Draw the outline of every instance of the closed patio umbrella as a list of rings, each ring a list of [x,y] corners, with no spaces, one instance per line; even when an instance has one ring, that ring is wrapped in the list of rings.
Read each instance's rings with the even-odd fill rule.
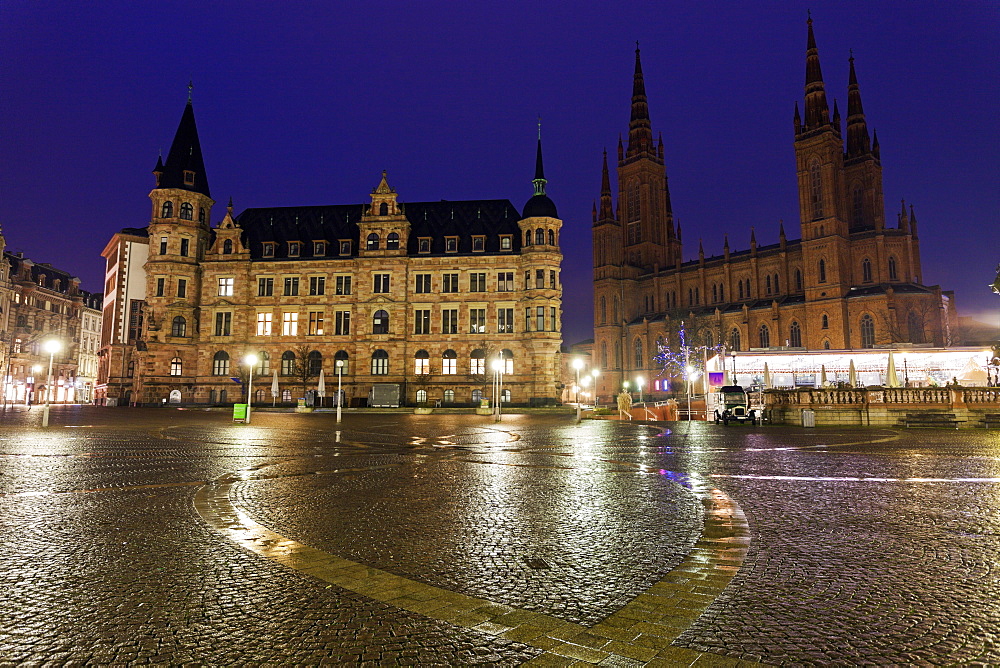
[[[272,396],[272,406],[274,406],[276,399],[279,394],[278,369],[274,369],[273,374],[273,379],[270,392]]]
[[[886,375],[886,386],[893,388],[899,387],[900,383],[897,375],[893,352],[890,350],[888,354],[887,370]]]
[[[763,383],[764,389],[770,389],[771,385],[771,381],[769,369],[767,361],[765,362],[764,367],[763,379]]]
[[[826,370],[825,365],[821,365],[821,379],[820,386],[826,386],[828,382]]]
[[[317,390],[318,396],[322,398],[325,397],[325,380],[324,371],[321,367],[317,386]]]
[[[857,374],[855,366],[853,359],[851,359],[849,363],[849,383],[851,387],[857,387]]]

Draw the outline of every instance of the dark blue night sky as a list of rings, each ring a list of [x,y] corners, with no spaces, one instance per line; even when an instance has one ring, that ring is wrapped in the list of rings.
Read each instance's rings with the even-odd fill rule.
[[[811,7],[828,96],[845,109],[849,51],[853,50],[869,127],[879,132],[888,223],[893,224],[901,197],[916,205],[926,282],[955,290],[960,314],[1000,321],[1000,298],[988,292],[1000,257],[997,103],[1000,98],[1000,19],[996,2],[759,2],[528,3],[16,2],[0,3],[0,220],[10,248],[79,275],[86,289],[101,290],[104,269],[100,251],[115,230],[147,224],[156,153],[168,149],[193,80],[195,110],[218,222],[231,195],[236,208],[364,202],[385,168],[402,201],[507,197],[519,208],[531,194],[537,117],[541,114],[548,190],[564,221],[566,342],[591,337],[591,204],[599,193],[602,148],[613,154],[619,133],[627,132],[635,42],[639,39],[654,133],[663,132],[674,213],[683,226],[686,259],[696,257],[700,237],[709,256],[721,252],[725,232],[734,250],[748,246],[751,225],[761,245],[777,241],[779,218],[797,238],[798,204],[792,144],[792,105],[803,96],[807,8]]]

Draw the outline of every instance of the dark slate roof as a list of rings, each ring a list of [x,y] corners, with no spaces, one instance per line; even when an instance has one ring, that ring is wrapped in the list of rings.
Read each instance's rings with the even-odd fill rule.
[[[183,113],[166,161],[162,166],[162,170],[157,188],[178,188],[203,194],[210,197],[210,193],[192,105],[188,100]],[[183,171],[194,171],[194,185],[184,184]],[[155,170],[161,169],[159,161]]]
[[[138,228],[127,227],[121,229],[119,233],[123,234],[141,237],[148,237],[148,227]]]
[[[80,293],[86,307],[96,310],[102,310],[103,306],[103,293],[94,293],[81,290]]]
[[[487,200],[453,201],[442,200],[438,202],[423,202],[401,203],[403,211],[411,226],[407,251],[409,255],[417,255],[419,237],[431,237],[431,255],[445,255],[445,236],[459,237],[458,254],[472,254],[472,235],[485,235],[485,253],[500,252],[498,235],[509,234],[512,238],[512,254],[520,251],[519,213],[508,200]],[[334,245],[339,239],[352,239],[352,255],[357,255],[360,239],[359,221],[363,210],[362,204],[263,208],[249,208],[235,218],[243,231],[243,242],[250,250],[252,259],[262,258],[262,242],[278,242],[274,258],[287,258],[287,241],[304,242],[299,258],[312,258],[312,240],[325,240]],[[337,257],[337,247],[329,248],[324,258]]]
[[[33,283],[37,284],[40,275],[45,275],[46,279],[44,288],[63,293],[68,295],[70,282],[74,275],[53,267],[47,263],[33,263],[31,269],[31,279]],[[4,257],[11,267],[11,277],[19,273],[24,262],[27,258],[9,251],[4,251]],[[58,290],[53,289],[53,280],[60,280],[60,286]]]
[[[920,294],[933,294],[933,290],[921,285],[910,283],[888,284],[884,283],[880,284],[858,287],[854,287],[848,290],[846,297],[851,298],[885,294],[890,287],[895,293]]]
[[[523,209],[523,218],[540,217],[545,217],[558,218],[558,213],[554,203],[546,194],[538,194],[532,196],[526,203]]]

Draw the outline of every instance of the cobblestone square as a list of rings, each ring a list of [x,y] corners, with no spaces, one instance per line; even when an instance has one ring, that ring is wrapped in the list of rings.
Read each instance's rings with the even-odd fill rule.
[[[39,411],[8,407],[0,420],[0,665],[141,664],[600,665],[1000,664],[1000,432],[992,430],[876,429],[724,426],[704,423],[574,422],[571,414],[510,414],[498,425],[489,416],[346,413],[340,426],[330,413],[255,412],[251,425],[234,424],[223,412],[57,406],[46,430]]]

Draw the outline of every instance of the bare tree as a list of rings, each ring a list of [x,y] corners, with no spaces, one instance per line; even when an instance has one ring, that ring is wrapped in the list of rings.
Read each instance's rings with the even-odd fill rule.
[[[483,360],[481,369],[477,371],[474,366],[469,375],[471,382],[480,388],[483,397],[487,396],[487,390],[493,379],[493,372],[490,368],[491,360],[496,357],[499,351],[495,345],[491,343],[484,343],[477,348],[483,352]]]
[[[310,349],[308,345],[302,344],[293,349],[293,356],[291,374],[301,383],[304,397],[307,390],[309,380],[318,376],[319,370],[314,368],[309,357]]]

